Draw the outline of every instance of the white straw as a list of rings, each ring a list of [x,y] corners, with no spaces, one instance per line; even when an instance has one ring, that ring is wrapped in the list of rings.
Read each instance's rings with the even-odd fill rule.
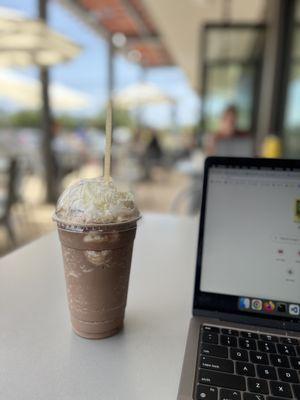
[[[112,135],[112,103],[110,100],[108,103],[106,119],[106,137],[105,150],[104,171],[104,181],[109,182],[111,178],[111,155]]]

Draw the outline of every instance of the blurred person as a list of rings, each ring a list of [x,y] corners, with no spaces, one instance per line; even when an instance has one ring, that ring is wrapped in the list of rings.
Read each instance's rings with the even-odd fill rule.
[[[134,135],[132,141],[131,146],[132,144],[132,154],[138,157],[140,157],[144,155],[145,151],[145,147],[146,147],[144,138],[141,130],[139,129]]]
[[[146,147],[147,144],[144,133],[140,128],[133,132],[132,133],[131,138],[128,147],[128,155],[127,164],[128,173],[130,176],[130,181],[136,181],[134,182],[142,181],[145,177],[145,169],[144,162]]]
[[[151,138],[148,144],[145,149],[144,159],[144,163],[145,173],[144,179],[149,180],[151,180],[151,172],[153,167],[161,164],[161,161],[163,157],[163,152],[155,130],[151,130],[150,133]]]
[[[146,157],[147,157],[157,163],[161,160],[163,154],[159,140],[158,140],[156,131],[152,130],[151,133],[151,138],[146,148]]]
[[[71,132],[65,131],[59,122],[53,120],[52,127],[52,144],[54,173],[56,181],[56,185],[59,193],[61,190],[61,183],[65,176],[79,170],[83,166],[86,161],[87,155],[87,141],[86,134],[82,129]]]
[[[220,120],[219,129],[215,133],[207,135],[204,139],[204,150],[207,155],[232,156],[249,156],[253,155],[253,145],[251,132],[243,131],[238,128],[238,108],[234,105],[228,105],[223,112]]]
[[[87,143],[88,141],[87,134],[87,130],[85,126],[83,124],[79,123],[75,126],[74,133],[78,138],[78,139],[84,143]]]
[[[51,129],[52,135],[51,146],[53,154],[53,166],[55,178],[57,182],[55,183],[59,185],[59,179],[61,178],[61,174],[59,162],[59,157],[60,151],[61,153],[64,148],[65,144],[63,138],[61,134],[61,127],[58,121],[53,119],[51,121]]]

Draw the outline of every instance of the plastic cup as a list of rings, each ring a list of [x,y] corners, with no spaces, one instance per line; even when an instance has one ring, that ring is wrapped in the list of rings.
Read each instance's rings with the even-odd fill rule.
[[[111,336],[121,330],[123,326],[127,297],[133,247],[135,237],[138,218],[130,221],[119,223],[87,225],[66,225],[54,217],[56,221],[62,249],[68,301],[73,330],[80,336],[91,339],[99,339]]]

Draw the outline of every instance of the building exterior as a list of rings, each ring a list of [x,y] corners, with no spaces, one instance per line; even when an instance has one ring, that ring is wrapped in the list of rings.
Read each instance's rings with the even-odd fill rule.
[[[274,135],[280,138],[283,156],[288,157],[298,157],[300,153],[300,114],[297,109],[300,98],[300,0],[254,0],[250,2],[242,0],[187,0],[183,1],[165,0],[118,0],[105,2],[88,0],[59,0],[111,44],[111,56],[114,51],[119,51],[129,58],[133,54],[140,56],[135,60],[145,68],[150,68],[177,65],[184,71],[192,86],[199,94],[202,103],[199,119],[199,135],[215,130],[222,111],[226,105],[233,103],[239,107],[239,124],[241,129],[251,132],[255,139],[257,154],[261,154],[261,146],[266,136]],[[113,65],[110,57],[108,65],[110,79],[108,83],[109,91],[113,89]],[[121,34],[126,39],[121,47],[116,48],[113,38]]]

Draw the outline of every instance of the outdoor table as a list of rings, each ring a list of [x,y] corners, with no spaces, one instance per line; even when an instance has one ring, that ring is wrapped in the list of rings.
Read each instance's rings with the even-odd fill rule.
[[[16,251],[0,260],[0,399],[13,400],[176,400],[189,322],[191,315],[197,234],[197,218],[150,214],[145,215],[138,227],[133,259],[124,331],[115,336],[104,340],[89,340],[78,337],[72,332],[68,313],[61,252],[57,233],[53,232]]]

